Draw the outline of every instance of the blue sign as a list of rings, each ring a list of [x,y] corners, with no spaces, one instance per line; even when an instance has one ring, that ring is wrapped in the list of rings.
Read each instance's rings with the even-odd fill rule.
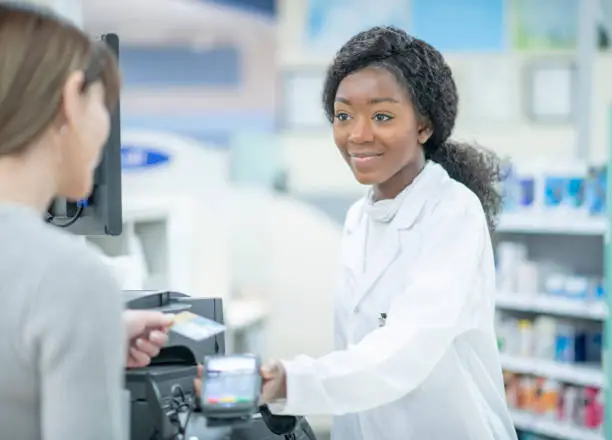
[[[168,164],[171,159],[170,155],[158,149],[144,146],[123,145],[121,150],[122,162],[122,170],[130,170],[147,169],[157,167]]]
[[[506,27],[507,18],[506,1],[502,0],[412,0],[412,8],[410,32],[417,37],[424,40],[442,52],[498,52],[506,50],[507,44],[505,36],[507,32]]]
[[[204,3],[215,3],[220,5],[233,7],[241,9],[247,12],[250,12],[274,18],[276,16],[277,8],[275,0],[197,0]]]

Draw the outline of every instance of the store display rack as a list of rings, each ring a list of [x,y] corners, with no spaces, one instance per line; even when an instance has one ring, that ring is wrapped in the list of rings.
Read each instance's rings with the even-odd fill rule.
[[[604,277],[608,265],[604,264],[604,251],[607,246],[607,218],[603,216],[559,215],[533,215],[522,213],[502,215],[496,233],[494,245],[504,242],[515,242],[526,248],[530,259],[559,260],[563,266],[575,268],[578,272],[597,273]],[[517,319],[533,319],[538,316],[545,316],[565,322],[574,322],[600,329],[601,334],[605,334],[604,327],[608,318],[608,295],[596,299],[532,292],[509,291],[501,288],[496,299],[498,315],[513,316]],[[553,358],[516,352],[501,346],[501,364],[506,374],[510,373],[519,377],[541,378],[539,382],[552,381],[562,387],[569,386],[578,389],[600,390],[599,409],[610,399],[603,399],[607,382],[605,369],[606,362],[588,363],[561,362]],[[584,413],[593,409],[578,408],[573,411],[580,413],[577,420],[564,419],[555,411],[541,411],[537,408],[523,409],[510,404],[512,414],[517,430],[529,432],[545,438],[567,440],[604,440],[605,417],[600,412],[598,421],[593,421],[593,415]],[[609,282],[601,286],[610,293]],[[601,357],[605,359],[607,353],[605,348]],[[563,396],[559,390],[559,400]]]

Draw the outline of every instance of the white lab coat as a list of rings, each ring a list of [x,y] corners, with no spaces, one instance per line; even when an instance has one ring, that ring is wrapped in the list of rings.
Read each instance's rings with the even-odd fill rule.
[[[332,440],[513,440],[517,438],[505,401],[502,375],[494,331],[494,301],[495,279],[493,253],[485,216],[478,198],[463,185],[451,179],[441,166],[430,161],[405,193],[395,217],[387,226],[377,252],[364,273],[363,266],[365,247],[365,198],[354,204],[348,212],[343,237],[341,274],[335,312],[335,331],[336,351],[317,359],[306,356],[283,362],[287,373],[287,400],[271,407],[274,412],[294,415],[328,414],[335,415]],[[380,319],[386,313],[386,321]]]

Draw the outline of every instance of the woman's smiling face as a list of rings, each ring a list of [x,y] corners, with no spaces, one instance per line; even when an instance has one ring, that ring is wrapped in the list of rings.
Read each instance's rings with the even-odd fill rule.
[[[410,181],[404,182],[406,176],[410,175],[410,180],[416,176],[424,164],[424,156],[420,139],[427,128],[420,120],[407,92],[398,82],[395,76],[386,69],[378,67],[366,67],[347,76],[340,82],[335,98],[333,131],[336,145],[357,179],[360,183],[377,187],[385,192],[400,192]],[[389,198],[397,195],[389,194]]]

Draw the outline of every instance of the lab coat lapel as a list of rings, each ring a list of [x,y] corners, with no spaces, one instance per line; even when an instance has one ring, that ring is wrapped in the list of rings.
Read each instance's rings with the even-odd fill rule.
[[[365,249],[361,239],[365,234],[366,223],[362,209],[359,209],[354,217],[348,218],[345,227],[342,251],[342,265],[345,272],[344,277],[345,283],[345,289],[349,289],[351,298],[355,295],[355,290],[362,275],[363,262]]]
[[[359,287],[355,299],[355,306],[357,306],[366,295],[370,292],[374,285],[399,254],[400,248],[400,233],[396,227],[391,227],[386,232],[383,238],[383,243],[378,247],[375,255],[368,261],[370,262],[358,286]],[[367,257],[363,254],[363,258]]]
[[[379,279],[396,259],[400,253],[402,245],[402,235],[412,228],[422,211],[429,194],[447,174],[439,165],[429,162],[420,175],[413,183],[411,188],[404,198],[396,215],[383,238],[383,243],[379,246],[376,255],[370,260],[370,264],[357,285],[354,307],[358,306],[363,299],[371,292]],[[358,261],[363,262],[365,248],[363,244],[365,235],[365,220],[361,220],[361,240],[362,244]]]

